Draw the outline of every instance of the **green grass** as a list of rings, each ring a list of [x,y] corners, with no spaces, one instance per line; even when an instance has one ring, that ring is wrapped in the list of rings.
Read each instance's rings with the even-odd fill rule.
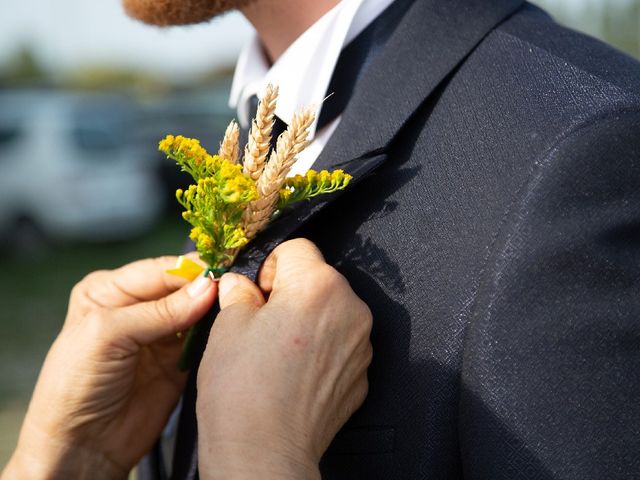
[[[114,268],[137,259],[181,252],[188,230],[186,223],[177,219],[173,221],[166,220],[147,234],[132,241],[108,244],[85,244],[61,246],[33,255],[21,255],[0,257],[0,467],[7,461],[16,439],[18,431],[27,403],[48,348],[62,325],[66,312],[69,293],[72,286],[93,270]]]

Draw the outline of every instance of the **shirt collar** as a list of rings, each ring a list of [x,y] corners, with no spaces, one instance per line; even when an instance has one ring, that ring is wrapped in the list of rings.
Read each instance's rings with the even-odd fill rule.
[[[273,65],[269,66],[264,54],[259,38],[256,34],[243,50],[237,64],[232,85],[229,105],[237,110],[238,120],[243,128],[249,128],[249,100],[254,95],[261,95],[267,84],[271,83],[280,87],[280,95],[275,114],[286,123],[290,123],[295,112],[308,105],[320,105],[324,99],[335,67],[342,48],[370,24],[394,0],[342,0],[301,35],[282,55]],[[310,138],[314,138],[316,126],[315,121],[310,130]]]

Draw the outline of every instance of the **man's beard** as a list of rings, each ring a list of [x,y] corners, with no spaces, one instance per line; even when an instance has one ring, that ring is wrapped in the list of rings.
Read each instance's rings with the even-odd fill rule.
[[[253,0],[122,0],[124,8],[128,15],[145,23],[161,26],[192,24],[207,21],[218,15],[228,11],[240,8],[255,1]]]

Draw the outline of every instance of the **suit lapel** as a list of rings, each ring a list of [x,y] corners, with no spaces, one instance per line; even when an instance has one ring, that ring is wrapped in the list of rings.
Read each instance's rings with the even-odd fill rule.
[[[341,196],[345,192],[338,192],[326,197],[317,197],[309,201],[302,202],[281,217],[272,222],[266,230],[261,233],[237,259],[231,271],[246,275],[250,278],[255,278],[258,270],[265,257],[281,242],[294,236],[299,229],[313,218],[328,205]],[[386,154],[380,153],[350,161],[347,171],[353,176],[353,180],[347,188],[347,192],[363,180],[386,160]]]
[[[355,158],[359,158],[371,151],[385,148],[415,111],[472,51],[495,26],[517,11],[526,1],[520,0],[416,0],[410,7],[385,45],[370,62],[356,83],[353,94],[343,113],[340,124],[313,167],[317,169],[329,169]]]

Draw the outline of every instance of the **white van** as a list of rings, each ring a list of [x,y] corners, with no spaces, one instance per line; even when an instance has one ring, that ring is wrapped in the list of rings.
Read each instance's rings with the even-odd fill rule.
[[[73,239],[102,241],[126,238],[145,230],[156,220],[162,209],[163,195],[149,150],[137,147],[132,140],[135,124],[135,111],[125,97],[106,95],[86,95],[40,91],[36,92],[0,92],[0,237],[17,238],[35,231],[51,239]]]

